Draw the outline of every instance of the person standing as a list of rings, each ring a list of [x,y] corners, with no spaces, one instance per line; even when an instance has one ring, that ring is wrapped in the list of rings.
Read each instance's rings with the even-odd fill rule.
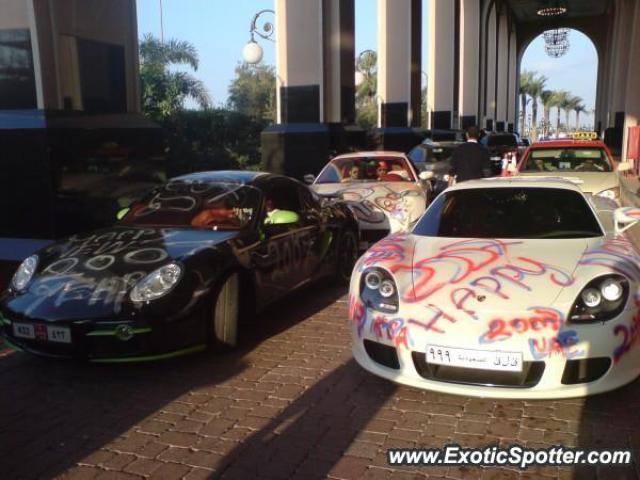
[[[488,150],[483,146],[478,143],[479,131],[476,126],[471,126],[466,130],[467,142],[457,147],[454,151],[451,158],[450,179],[459,182],[491,176],[491,162]]]

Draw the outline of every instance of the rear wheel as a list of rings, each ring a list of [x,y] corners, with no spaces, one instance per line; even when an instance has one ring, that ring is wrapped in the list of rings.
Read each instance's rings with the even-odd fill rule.
[[[337,246],[337,255],[336,276],[339,281],[345,285],[349,283],[353,269],[358,258],[359,247],[356,233],[350,230],[346,230],[341,236]]]
[[[238,343],[239,305],[240,275],[236,272],[229,275],[222,284],[213,302],[210,323],[210,337],[213,343],[224,347],[231,348],[236,347]]]

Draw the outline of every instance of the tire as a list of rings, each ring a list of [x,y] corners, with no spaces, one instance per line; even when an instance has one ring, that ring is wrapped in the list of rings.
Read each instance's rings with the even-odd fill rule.
[[[337,280],[344,285],[348,285],[350,281],[351,275],[356,262],[359,256],[359,247],[357,235],[353,230],[345,230],[342,234],[337,245],[336,258],[336,271],[335,275]]]
[[[240,276],[237,272],[233,272],[224,280],[212,302],[210,321],[210,337],[212,344],[226,348],[235,348],[238,344],[239,333],[238,331],[240,315],[239,308]]]

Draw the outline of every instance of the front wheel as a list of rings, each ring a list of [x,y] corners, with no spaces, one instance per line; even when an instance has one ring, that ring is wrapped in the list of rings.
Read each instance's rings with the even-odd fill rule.
[[[231,348],[236,347],[238,343],[239,303],[239,296],[240,282],[238,273],[231,273],[222,284],[213,302],[210,323],[210,339],[213,343],[224,347]]]
[[[358,258],[359,247],[356,233],[348,230],[343,232],[337,245],[337,252],[336,277],[339,282],[346,285],[349,283],[353,269]]]

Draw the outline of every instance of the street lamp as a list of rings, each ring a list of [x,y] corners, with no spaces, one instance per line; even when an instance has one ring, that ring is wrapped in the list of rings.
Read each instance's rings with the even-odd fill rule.
[[[274,27],[272,22],[266,21],[259,27],[257,23],[260,16],[267,13],[275,15],[275,10],[265,9],[255,14],[250,24],[250,39],[243,49],[243,57],[246,62],[250,64],[257,64],[262,60],[264,52],[261,46],[255,41],[255,35],[257,35],[263,39],[273,41],[272,37],[274,32]]]

